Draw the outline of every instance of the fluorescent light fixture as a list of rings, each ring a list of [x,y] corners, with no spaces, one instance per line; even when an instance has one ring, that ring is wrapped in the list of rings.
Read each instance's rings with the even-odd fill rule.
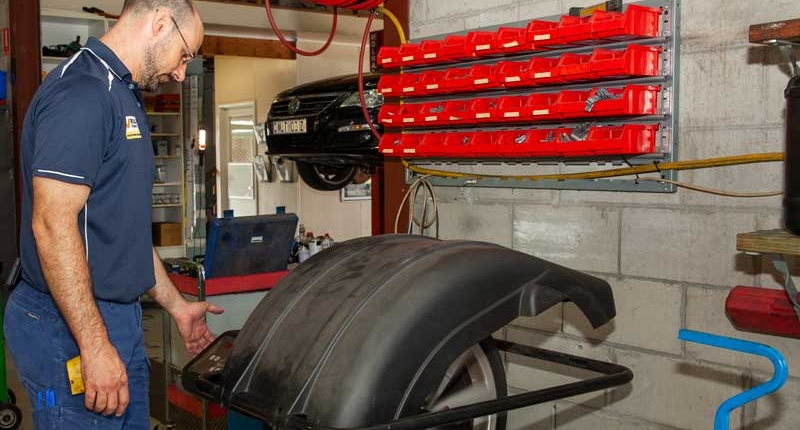
[[[202,151],[206,150],[207,145],[206,140],[206,130],[201,126],[198,132],[198,148],[201,152]]]
[[[230,125],[237,126],[248,126],[252,127],[254,125],[252,120],[233,120],[231,122],[230,120]]]

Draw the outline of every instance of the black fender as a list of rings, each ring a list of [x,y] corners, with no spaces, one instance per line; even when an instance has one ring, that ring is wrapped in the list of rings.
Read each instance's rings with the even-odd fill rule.
[[[338,244],[297,267],[257,306],[236,338],[232,352],[220,376],[221,403],[276,424],[293,414],[303,416],[316,426],[348,428],[386,423],[402,416],[418,414],[426,396],[437,386],[449,364],[459,355],[519,316],[534,316],[563,301],[574,301],[595,328],[607,322],[616,315],[611,289],[606,281],[494,244],[466,241],[442,241],[421,236],[390,235],[358,239]]]

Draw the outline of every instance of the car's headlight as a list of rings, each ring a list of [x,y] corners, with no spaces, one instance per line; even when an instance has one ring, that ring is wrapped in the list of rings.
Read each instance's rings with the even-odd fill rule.
[[[367,107],[370,109],[379,107],[383,105],[384,101],[383,95],[379,93],[374,89],[372,90],[368,90],[364,92],[364,95]],[[346,99],[341,103],[340,107],[346,107],[361,106],[358,92],[354,92]]]

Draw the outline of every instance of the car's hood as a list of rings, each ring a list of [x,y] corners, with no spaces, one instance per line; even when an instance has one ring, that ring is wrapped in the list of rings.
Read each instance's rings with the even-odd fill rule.
[[[315,94],[331,92],[339,92],[356,91],[358,88],[358,78],[356,74],[351,75],[345,75],[307,83],[292,88],[277,95],[277,98],[309,94]],[[378,73],[364,74],[364,80],[365,88],[370,89],[376,88],[381,74]]]

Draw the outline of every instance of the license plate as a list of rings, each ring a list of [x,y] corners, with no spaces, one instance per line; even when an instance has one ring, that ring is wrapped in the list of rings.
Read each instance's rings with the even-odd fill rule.
[[[302,134],[307,132],[307,123],[305,118],[301,119],[276,121],[272,123],[272,130],[273,134]]]

